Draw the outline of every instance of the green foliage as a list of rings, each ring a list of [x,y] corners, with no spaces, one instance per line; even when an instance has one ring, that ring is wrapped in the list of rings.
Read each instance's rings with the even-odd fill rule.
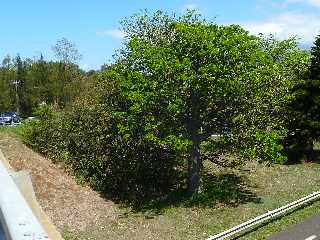
[[[307,52],[299,50],[295,39],[279,41],[271,37],[253,37],[238,25],[222,26],[204,21],[197,15],[190,13],[180,18],[174,18],[157,11],[154,15],[143,14],[135,19],[127,22],[124,28],[127,34],[127,43],[114,74],[103,81],[118,81],[119,93],[124,104],[116,113],[121,123],[121,131],[125,134],[139,133],[158,144],[165,144],[175,147],[180,146],[183,153],[190,158],[195,157],[198,147],[201,143],[209,140],[211,135],[215,133],[220,133],[222,128],[227,128],[232,133],[233,143],[237,151],[241,146],[253,144],[253,149],[255,143],[252,139],[263,142],[259,146],[259,151],[253,152],[264,160],[268,159],[274,162],[285,162],[284,158],[280,153],[280,143],[272,131],[284,131],[288,116],[286,106],[293,96],[290,92],[294,86],[301,82],[301,76],[305,73],[309,58]],[[262,139],[256,136],[256,132],[267,132],[271,132],[270,138]],[[202,155],[197,161],[205,160],[206,156]]]
[[[86,91],[84,86],[92,79],[91,76],[85,76],[83,71],[79,69],[77,65],[70,62],[62,63],[50,61],[45,61],[42,54],[39,59],[33,60],[28,58],[24,59],[18,55],[17,57],[13,59],[9,56],[4,57],[0,69],[0,89],[1,93],[0,98],[0,112],[5,111],[18,111],[23,116],[30,116],[34,110],[39,104],[44,103],[49,105],[54,104],[58,104],[61,108],[73,101],[78,96],[80,91]],[[16,85],[12,84],[16,81]]]
[[[203,20],[192,11],[180,17],[171,16],[159,11],[152,15],[144,13],[125,20],[123,26],[126,36],[124,47],[117,56],[116,63],[93,77],[97,84],[92,93],[76,102],[68,111],[57,113],[44,109],[39,110],[40,122],[36,122],[27,137],[27,141],[39,151],[64,161],[73,171],[78,178],[89,182],[96,188],[118,199],[139,202],[156,197],[162,197],[172,190],[186,185],[186,175],[189,192],[193,193],[199,190],[202,162],[222,152],[222,148],[242,154],[247,157],[255,157],[276,163],[284,163],[287,159],[283,156],[279,133],[285,132],[285,123],[287,119],[286,103],[292,99],[291,89],[298,83],[308,61],[308,54],[298,49],[295,39],[279,41],[272,38],[254,37],[238,25],[223,26]],[[218,141],[214,141],[212,135],[222,135]],[[188,164],[188,174],[184,173]],[[212,198],[214,191],[207,196]]]
[[[124,28],[128,33],[127,45],[110,80],[117,81],[121,98],[126,104],[124,108],[116,109],[114,113],[120,122],[117,129],[124,135],[133,136],[138,134],[160,145],[166,145],[177,148],[190,159],[189,171],[189,179],[195,179],[199,173],[202,161],[199,150],[202,141],[206,141],[213,133],[218,132],[225,126],[236,129],[238,133],[250,126],[257,124],[259,118],[266,121],[271,106],[270,101],[264,102],[272,97],[269,80],[274,70],[273,59],[261,47],[259,39],[252,36],[238,25],[222,26],[207,22],[192,14],[188,14],[180,18],[173,18],[158,12],[154,16],[143,15],[137,18],[136,22],[140,28],[130,22],[129,28]],[[241,117],[245,120],[242,125],[232,124],[232,120]],[[281,83],[282,79],[277,77],[277,82]],[[257,109],[260,103],[264,108]],[[266,125],[261,122],[258,127]],[[109,77],[103,81],[110,81]]]
[[[308,155],[308,152],[312,151],[313,145],[313,141],[320,137],[320,111],[319,113],[320,104],[320,36],[317,36],[314,45],[311,50],[311,62],[308,71],[304,77],[304,81],[296,86],[293,90],[293,94],[294,98],[291,102],[289,106],[290,112],[290,120],[288,126],[290,130],[291,135],[287,139],[288,142],[297,144],[304,147]],[[311,156],[307,156],[311,161]]]
[[[315,40],[314,45],[311,49],[311,57],[310,74],[310,79],[320,79],[320,35],[318,35]]]
[[[286,161],[282,156],[281,146],[283,141],[274,137],[274,144],[278,146],[278,150],[272,150],[273,154],[262,154],[265,152],[270,152],[270,144],[260,144],[257,138],[257,133],[264,132],[275,136],[279,133],[283,136],[288,132],[287,128],[291,118],[290,110],[288,109],[288,105],[294,98],[292,92],[294,88],[302,82],[303,77],[306,73],[310,57],[308,51],[300,50],[297,46],[297,42],[294,38],[280,41],[271,36],[266,37],[261,35],[259,38],[262,49],[271,59],[272,64],[269,73],[270,75],[265,82],[261,83],[259,90],[255,94],[253,102],[249,105],[245,106],[246,111],[240,112],[232,118],[233,131],[234,135],[234,142],[235,152],[241,151],[241,155],[267,160],[274,162],[282,163]],[[256,150],[257,148],[256,144],[259,144],[259,151]],[[277,155],[279,158],[277,161]]]
[[[87,181],[96,189],[116,199],[123,200],[129,200],[134,203],[144,202],[153,197],[160,196],[172,189],[177,183],[178,172],[175,168],[176,158],[173,151],[154,144],[147,140],[121,136],[117,133],[115,123],[106,109],[101,108],[98,106],[92,108],[80,106],[73,108],[72,112],[64,113],[60,112],[49,115],[36,122],[32,122],[32,127],[24,134],[25,142],[40,152],[47,155],[56,160],[64,162],[67,167],[71,169],[77,178],[81,181]]]
[[[25,124],[25,130],[23,136],[24,142],[28,145],[33,147],[34,149],[55,159],[55,156],[60,156],[60,152],[64,149],[64,136],[62,130],[64,126],[63,123],[63,115],[55,113],[55,115],[52,115],[51,118],[44,118],[41,120],[37,120],[31,121]]]
[[[41,120],[50,119],[53,117],[54,111],[53,106],[48,105],[44,104],[42,105],[40,105],[34,109],[33,114],[33,116]]]
[[[240,151],[243,157],[248,158],[258,157],[261,161],[268,161],[274,163],[278,163],[282,164],[286,163],[288,159],[283,152],[282,140],[280,136],[276,131],[271,132],[261,131],[261,130],[256,132],[252,139],[250,144],[241,148]]]

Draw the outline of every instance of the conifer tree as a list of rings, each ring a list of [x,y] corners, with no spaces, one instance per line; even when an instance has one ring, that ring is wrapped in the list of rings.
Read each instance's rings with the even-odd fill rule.
[[[313,141],[320,137],[320,35],[318,35],[315,40],[314,45],[311,49],[311,60],[309,70],[305,77],[305,79],[302,84],[298,85],[294,90],[295,98],[291,105],[293,111],[293,115],[292,119],[290,123],[290,130],[294,132],[294,139],[303,149],[305,153],[308,160],[312,160],[313,146]]]

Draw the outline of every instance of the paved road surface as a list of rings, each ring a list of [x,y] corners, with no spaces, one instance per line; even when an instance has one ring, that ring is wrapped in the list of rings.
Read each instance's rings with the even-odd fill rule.
[[[294,226],[284,231],[274,235],[269,238],[268,240],[320,240],[320,215],[316,215],[316,216],[310,218],[301,223]]]

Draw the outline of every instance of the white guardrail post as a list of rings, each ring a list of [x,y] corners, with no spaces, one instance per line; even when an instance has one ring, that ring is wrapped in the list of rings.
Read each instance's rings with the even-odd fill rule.
[[[33,213],[20,191],[14,182],[8,171],[2,161],[0,161],[0,222],[3,227],[5,232],[5,236],[7,240],[47,240],[49,239],[48,235],[38,220]]]
[[[278,216],[290,210],[298,207],[303,205],[304,204],[311,202],[319,198],[320,198],[320,192],[314,192],[314,193],[284,206],[268,212],[253,219],[247,221],[230,229],[216,235],[208,237],[207,240],[222,240],[232,236],[245,230],[248,229],[253,226],[261,223],[270,219],[271,218]]]

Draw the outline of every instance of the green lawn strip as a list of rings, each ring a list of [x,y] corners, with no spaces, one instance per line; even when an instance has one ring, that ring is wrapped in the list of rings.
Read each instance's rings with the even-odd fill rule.
[[[20,125],[14,126],[12,126],[0,125],[0,133],[13,133],[18,134],[20,131],[21,127]]]
[[[165,216],[157,217],[151,220],[147,220],[140,216],[130,216],[111,225],[99,226],[82,233],[74,233],[66,231],[64,233],[65,240],[72,239],[145,239],[205,239],[210,235],[211,231],[216,232],[220,232],[227,229],[224,227],[233,227],[231,223],[235,224],[242,223],[241,219],[235,219],[240,215],[238,210],[233,211],[225,209],[219,213],[219,211],[209,211],[205,213],[200,213],[199,222],[191,221],[187,216],[188,211],[179,212],[176,208],[177,214],[178,215],[169,217]],[[265,225],[260,225],[251,232],[243,233],[242,238],[233,238],[236,239],[264,239],[274,233],[276,233],[317,213],[320,209],[320,203],[317,202],[302,209],[297,210],[286,216],[277,218]],[[215,217],[211,216],[215,213]]]
[[[251,240],[265,239],[269,236],[275,233],[285,230],[290,227],[301,222],[306,219],[320,213],[320,202],[319,200],[309,204],[305,205],[302,207],[290,212],[287,214],[277,218],[275,218],[263,224],[257,226],[249,231],[245,232],[234,239],[246,239]]]

